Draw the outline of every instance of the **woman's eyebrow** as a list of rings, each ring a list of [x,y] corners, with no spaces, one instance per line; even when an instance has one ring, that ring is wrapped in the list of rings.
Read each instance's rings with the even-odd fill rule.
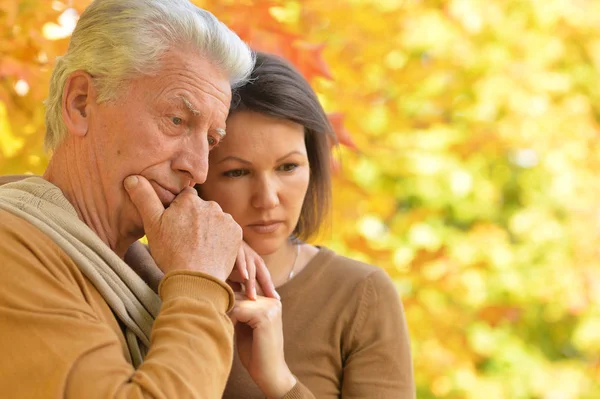
[[[296,154],[298,154],[302,156],[306,156],[307,155],[297,150],[293,150],[287,154],[277,159],[276,162],[279,162],[283,160],[291,155]]]
[[[235,156],[228,156],[224,158],[217,162],[217,164],[219,164],[229,160],[233,160],[246,164],[251,165],[251,162]]]

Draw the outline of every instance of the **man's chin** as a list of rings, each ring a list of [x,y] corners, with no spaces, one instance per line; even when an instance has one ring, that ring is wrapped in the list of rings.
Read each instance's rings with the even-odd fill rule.
[[[137,220],[134,221],[132,220],[125,230],[126,231],[126,235],[129,240],[136,241],[145,236],[146,235],[144,227],[140,216],[137,214]]]
[[[145,231],[144,231],[143,227],[141,228],[135,229],[130,235],[131,238],[135,241],[139,240],[140,239],[146,235]]]

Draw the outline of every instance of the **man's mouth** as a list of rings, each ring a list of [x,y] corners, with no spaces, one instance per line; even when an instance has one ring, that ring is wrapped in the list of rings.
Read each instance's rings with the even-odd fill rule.
[[[169,206],[175,198],[177,194],[161,185],[153,180],[151,180],[150,183],[152,186],[158,197],[165,208]]]

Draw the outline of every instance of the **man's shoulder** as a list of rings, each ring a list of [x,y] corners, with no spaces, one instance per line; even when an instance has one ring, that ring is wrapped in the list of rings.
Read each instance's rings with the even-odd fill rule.
[[[0,208],[0,263],[1,267],[0,274],[13,279],[29,277],[33,274],[42,274],[56,278],[62,275],[71,274],[75,268],[71,260],[58,245],[48,236],[26,220]]]
[[[0,175],[0,186],[5,184],[23,180],[24,179],[34,176],[32,175],[28,175],[23,174],[19,175]]]
[[[0,208],[0,248],[15,245],[29,247],[33,245],[32,243],[35,242],[39,244],[48,244],[56,246],[50,238],[40,230],[24,219],[10,212]]]

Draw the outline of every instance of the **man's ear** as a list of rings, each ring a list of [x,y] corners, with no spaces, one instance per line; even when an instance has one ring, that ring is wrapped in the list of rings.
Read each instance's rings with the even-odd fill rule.
[[[91,106],[96,99],[96,95],[93,83],[92,78],[87,72],[79,70],[73,72],[66,80],[63,93],[62,104],[62,114],[69,133],[82,137],[86,135],[89,126]]]

